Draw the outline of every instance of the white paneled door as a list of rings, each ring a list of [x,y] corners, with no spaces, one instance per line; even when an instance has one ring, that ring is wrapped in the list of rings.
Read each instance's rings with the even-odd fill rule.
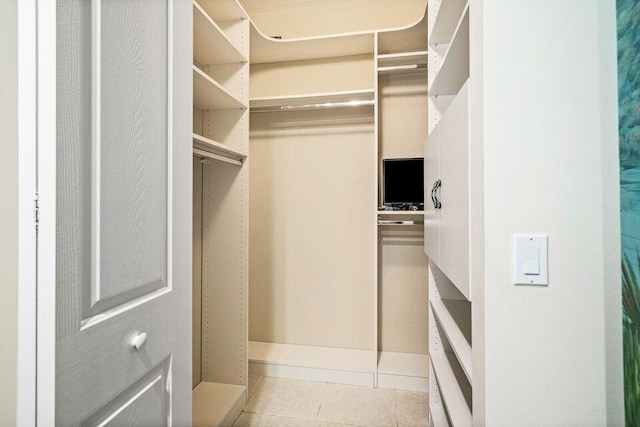
[[[55,261],[56,275],[55,424],[62,426],[141,426],[190,425],[191,416],[191,187],[192,183],[191,134],[191,92],[192,17],[190,0],[57,0],[56,15],[56,238]]]

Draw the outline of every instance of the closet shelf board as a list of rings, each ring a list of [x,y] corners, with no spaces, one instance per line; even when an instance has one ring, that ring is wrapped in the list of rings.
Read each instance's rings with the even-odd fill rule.
[[[195,148],[225,157],[235,160],[244,160],[247,156],[247,154],[241,151],[233,149],[223,144],[197,134],[193,133],[193,144]]]
[[[230,419],[234,409],[239,406],[244,407],[246,403],[246,386],[207,382],[200,382],[193,391],[193,426],[207,426],[232,425],[235,419]]]
[[[428,91],[429,96],[448,95],[455,95],[469,77],[469,10],[467,5],[453,37],[453,38],[443,59],[441,67],[434,79]]]
[[[347,34],[332,36],[314,37],[294,38],[282,40],[264,36],[253,24],[251,28],[250,51],[250,61],[255,64],[327,58],[367,54],[372,54],[374,45],[372,32]]]
[[[247,58],[238,50],[223,31],[208,15],[197,2],[193,2],[193,29],[194,57],[200,64],[211,65],[230,63],[244,63],[248,62]]]
[[[430,353],[431,361],[439,388],[441,397],[444,401],[445,406],[453,427],[472,427],[472,414],[464,395],[457,381],[450,358],[455,358],[454,354],[438,351]]]
[[[470,312],[466,313],[468,311],[469,303],[465,301],[446,300],[447,306],[442,299],[432,299],[430,303],[437,321],[444,332],[460,364],[467,379],[472,383],[472,347],[458,325],[454,317],[470,316]]]
[[[194,64],[193,71],[193,101],[195,106],[202,110],[237,109],[245,109],[248,107],[231,94],[221,85],[197,67]]]
[[[262,108],[286,106],[298,106],[310,104],[355,101],[373,101],[375,92],[374,89],[363,89],[365,90],[342,91],[322,93],[282,96],[264,97],[252,98],[250,101],[251,108]]]
[[[212,19],[217,22],[236,20],[248,19],[248,16],[246,12],[238,2],[237,0],[198,0],[198,2],[201,6]]]
[[[434,23],[428,38],[430,46],[450,42],[463,11],[468,3],[467,0],[442,0]]]

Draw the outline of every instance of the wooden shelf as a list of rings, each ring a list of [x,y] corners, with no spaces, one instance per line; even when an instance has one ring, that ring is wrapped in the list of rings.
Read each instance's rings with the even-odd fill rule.
[[[247,156],[247,154],[241,151],[233,149],[223,144],[207,138],[197,134],[193,133],[193,143],[194,147],[217,155],[236,160],[243,161]]]
[[[439,351],[430,353],[430,358],[439,388],[441,397],[443,399],[445,406],[453,427],[472,427],[472,416],[469,404],[466,399],[463,391],[457,379],[455,363],[455,355]]]
[[[235,20],[247,19],[248,16],[237,0],[199,0],[198,2],[211,18],[217,22]]]
[[[430,45],[436,45],[446,43],[450,43],[463,11],[468,2],[467,0],[444,0],[440,2],[440,6],[434,23],[430,33],[428,39]]]
[[[294,38],[281,40],[268,37],[262,34],[253,24],[251,28],[250,50],[251,48],[250,61],[254,64],[293,61],[336,57],[366,54],[372,54],[374,47],[373,32],[367,32],[353,33],[333,36]]]
[[[443,59],[442,65],[434,79],[428,91],[429,96],[448,95],[455,95],[469,77],[469,10],[467,5],[455,31],[453,38]]]
[[[193,65],[193,98],[194,106],[202,110],[237,109],[245,109],[248,107],[238,99],[232,95],[217,82],[197,67]]]
[[[427,49],[427,16],[425,7],[425,12],[420,20],[406,26],[393,29],[386,29],[379,31],[378,42],[378,52],[384,54],[391,54],[397,52],[420,51]]]
[[[193,30],[194,58],[200,63],[206,65],[210,65],[230,63],[245,63],[249,61],[234,45],[224,32],[211,18],[197,2],[193,2]]]
[[[461,367],[470,384],[472,383],[472,348],[470,343],[471,323],[470,303],[467,301],[432,299],[430,303],[436,318],[447,339],[459,361]],[[458,325],[463,324],[462,328]]]
[[[232,425],[246,404],[247,398],[245,386],[207,382],[200,382],[193,391],[193,418],[192,426],[197,427],[227,425]]]
[[[251,98],[250,103],[251,109],[264,108],[278,108],[284,106],[302,106],[314,104],[328,103],[347,102],[353,101],[357,102],[364,101],[373,101],[375,92],[374,89],[363,89],[365,90],[342,91],[322,93],[282,96],[267,97]]]

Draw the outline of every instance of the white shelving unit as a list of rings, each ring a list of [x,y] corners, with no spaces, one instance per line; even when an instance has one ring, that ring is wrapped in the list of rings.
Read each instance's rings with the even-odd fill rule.
[[[462,85],[469,77],[469,19],[468,6],[466,6],[456,28],[451,41],[448,45],[440,65],[439,65],[429,89],[430,96],[449,95],[455,95]],[[435,47],[434,52],[440,51]]]
[[[460,18],[463,14],[463,10],[467,4],[467,0],[441,0],[433,17],[434,21],[430,28],[428,40],[431,45],[448,44],[453,37],[455,30],[458,25]]]
[[[198,3],[194,3],[193,14],[194,38],[194,58],[198,63],[212,65],[234,63],[247,63],[248,61],[244,54],[240,52],[225,33]]]
[[[470,241],[469,168],[470,142],[469,133],[470,113],[469,106],[470,64],[469,20],[471,11],[468,0],[437,0],[430,4],[428,21],[430,34],[428,56],[429,94],[429,136],[425,143],[425,191],[429,191],[438,179],[447,190],[437,207],[426,199],[425,212],[425,252],[431,258],[429,270],[430,369],[433,375],[429,390],[431,425],[471,426],[473,422],[473,327],[472,316],[473,312],[469,249]]]
[[[426,105],[427,89],[426,67],[428,60],[426,11],[416,22],[399,28],[315,37],[280,39],[267,36],[253,25],[251,29],[251,55],[252,72],[259,76],[263,85],[259,93],[273,96],[251,96],[250,113],[303,110],[317,108],[350,107],[373,107],[373,169],[372,182],[379,182],[380,89],[378,76],[383,74],[385,79],[398,79],[400,86],[408,83],[414,101],[417,88],[423,91]],[[420,256],[422,211],[378,211],[379,193],[377,183],[371,193],[369,225],[373,244],[369,251],[373,260],[371,294],[363,295],[363,299],[373,298],[372,320],[373,345],[370,350],[358,350],[251,341],[248,349],[251,373],[411,390],[428,391],[429,379],[429,360],[426,351],[426,338],[422,350],[388,351],[380,346],[381,341],[379,327],[381,313],[378,308],[381,291],[378,266],[381,241],[417,248],[416,252]],[[369,110],[343,109],[309,113],[284,113],[268,126],[260,127],[259,135],[272,134],[289,126],[320,126],[324,123],[336,124],[369,123]],[[294,73],[313,62],[333,71],[341,61],[354,61],[356,55],[359,61],[370,61],[371,69],[357,68],[362,74],[360,81],[354,82],[353,90],[330,90],[334,82],[340,89],[345,87],[342,74],[326,75],[320,91],[305,90],[304,85],[293,86],[304,79]],[[399,156],[419,157],[426,127],[423,134],[417,137],[413,148],[399,152]],[[386,74],[405,73],[421,72],[415,76],[386,76]],[[413,282],[405,285],[416,287],[414,270],[407,274]],[[423,312],[426,319],[428,302],[425,294]],[[405,227],[394,223],[410,220],[411,226]],[[265,84],[266,75],[278,84]],[[252,164],[257,164],[261,159],[253,157]],[[278,90],[291,92],[279,96]],[[253,124],[263,119],[256,115]],[[408,322],[404,330],[410,332],[411,328]],[[367,87],[372,76],[373,87]],[[395,224],[382,224],[388,220]],[[413,109],[414,104],[405,107]],[[405,340],[410,341],[406,332]]]
[[[247,402],[248,372],[248,324],[248,268],[247,264],[248,242],[248,166],[245,162],[248,157],[249,85],[249,19],[237,0],[203,0],[193,3],[194,31],[193,99],[194,211],[194,267],[194,297],[193,424],[205,426],[232,426]]]
[[[246,109],[246,104],[230,93],[219,83],[195,65],[193,66],[194,106],[202,110],[242,109]]]
[[[472,427],[472,415],[470,405],[468,398],[460,385],[459,380],[460,372],[456,372],[456,362],[455,357],[451,353],[438,351],[432,351],[430,354],[430,359],[435,375],[435,379],[439,388],[447,415],[454,427]]]

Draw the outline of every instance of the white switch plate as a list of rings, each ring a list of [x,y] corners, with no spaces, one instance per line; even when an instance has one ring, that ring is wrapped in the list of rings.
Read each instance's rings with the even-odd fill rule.
[[[548,285],[548,236],[544,235],[515,235],[515,285]]]

